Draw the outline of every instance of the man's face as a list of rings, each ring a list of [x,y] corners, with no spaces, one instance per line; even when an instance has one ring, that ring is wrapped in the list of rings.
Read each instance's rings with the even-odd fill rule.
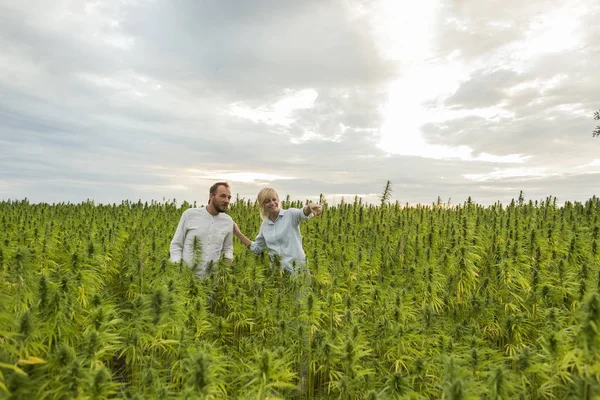
[[[228,208],[231,198],[231,193],[230,189],[223,185],[218,185],[215,195],[210,195],[210,202],[213,206],[218,212],[227,212]]]

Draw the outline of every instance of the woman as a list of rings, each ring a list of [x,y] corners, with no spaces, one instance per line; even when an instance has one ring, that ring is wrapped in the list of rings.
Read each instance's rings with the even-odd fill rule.
[[[271,255],[279,255],[282,261],[284,270],[293,275],[297,272],[294,267],[306,266],[306,257],[302,247],[302,239],[299,227],[301,222],[314,216],[319,216],[322,212],[322,205],[311,203],[301,208],[290,208],[285,210],[280,208],[280,202],[277,192],[271,188],[262,188],[258,194],[257,199],[260,209],[260,214],[263,221],[254,243],[241,233],[238,226],[234,222],[233,232],[242,242],[246,246],[255,253],[260,254],[266,247]]]

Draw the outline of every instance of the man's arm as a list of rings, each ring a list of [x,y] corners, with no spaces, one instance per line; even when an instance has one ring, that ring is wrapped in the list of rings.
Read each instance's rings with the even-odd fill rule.
[[[233,229],[226,234],[223,245],[222,252],[223,253],[225,257],[230,263],[232,262],[234,257],[233,254]]]
[[[261,231],[257,236],[254,242],[247,238],[240,230],[237,224],[234,221],[233,228],[233,234],[248,248],[257,254],[260,254],[266,247],[266,242]]]
[[[247,247],[251,244],[251,240],[244,235],[241,231],[236,223],[234,221],[233,226],[233,234]]]
[[[173,238],[170,245],[170,261],[177,262],[181,261],[182,257],[183,248],[185,237],[185,214],[183,214],[180,220]]]

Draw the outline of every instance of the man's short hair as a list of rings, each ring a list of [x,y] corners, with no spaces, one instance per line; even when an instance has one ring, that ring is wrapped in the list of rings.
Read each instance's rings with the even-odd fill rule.
[[[216,192],[219,186],[224,186],[228,189],[230,189],[230,187],[228,183],[226,182],[217,182],[210,187],[209,191],[210,195],[216,195]]]

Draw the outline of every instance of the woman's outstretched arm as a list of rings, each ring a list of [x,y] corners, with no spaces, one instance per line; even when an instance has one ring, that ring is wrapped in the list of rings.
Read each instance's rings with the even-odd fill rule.
[[[312,212],[315,216],[319,216],[322,212],[322,207],[320,204],[314,203],[310,203],[305,206],[304,205],[303,211],[305,216],[309,216]]]

